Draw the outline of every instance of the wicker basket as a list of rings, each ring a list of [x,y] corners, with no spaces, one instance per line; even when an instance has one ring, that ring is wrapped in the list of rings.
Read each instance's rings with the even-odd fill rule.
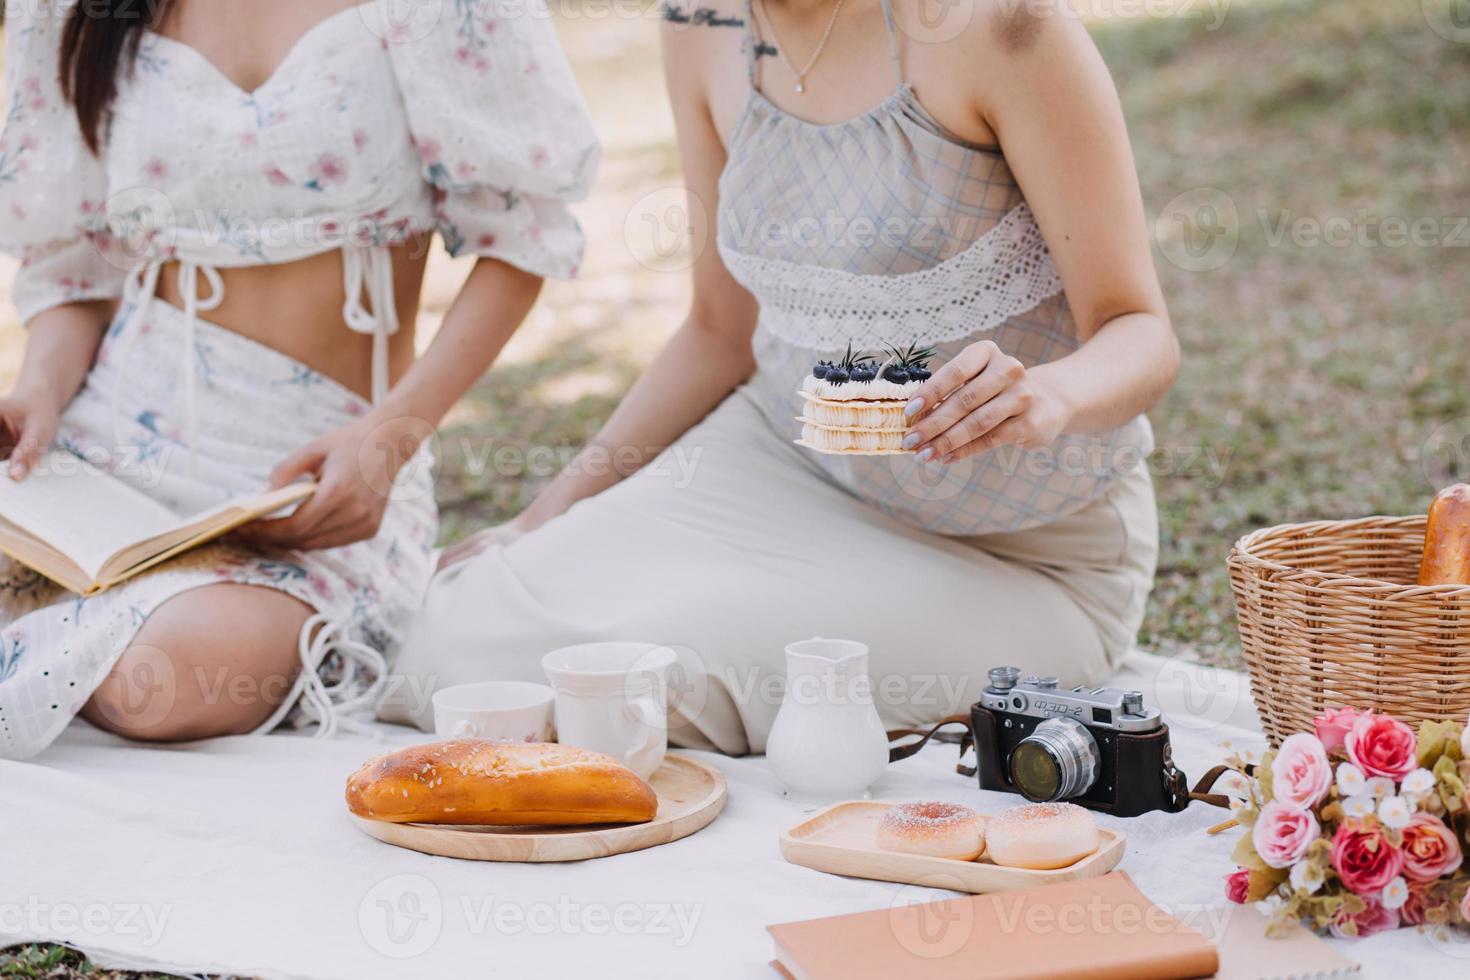
[[[1228,562],[1244,656],[1250,676],[1255,704],[1265,731],[1273,746],[1293,732],[1311,731],[1314,718],[1328,705],[1372,709],[1415,725],[1424,720],[1464,720],[1470,710],[1470,586],[1415,586],[1425,534],[1425,515],[1279,525],[1254,532],[1236,542]]]

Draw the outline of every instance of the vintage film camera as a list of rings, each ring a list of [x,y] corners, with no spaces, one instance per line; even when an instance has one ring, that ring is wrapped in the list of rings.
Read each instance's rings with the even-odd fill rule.
[[[981,789],[1016,792],[1035,802],[1063,800],[1116,816],[1134,816],[1153,810],[1180,812],[1190,801],[1185,775],[1173,763],[1168,731],[1157,708],[1144,706],[1142,692],[1108,688],[1059,689],[1057,678],[1022,677],[1016,667],[997,667],[988,672],[989,683],[970,713]]]

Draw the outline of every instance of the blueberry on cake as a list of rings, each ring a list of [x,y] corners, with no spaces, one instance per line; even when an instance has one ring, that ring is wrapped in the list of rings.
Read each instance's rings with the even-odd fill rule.
[[[804,380],[799,394],[803,398],[802,431],[798,444],[822,453],[865,455],[908,453],[900,444],[909,426],[903,408],[931,373],[927,364],[935,354],[934,348],[913,346],[905,350],[887,346],[883,352],[854,351],[850,343],[845,355],[838,361],[819,360]]]

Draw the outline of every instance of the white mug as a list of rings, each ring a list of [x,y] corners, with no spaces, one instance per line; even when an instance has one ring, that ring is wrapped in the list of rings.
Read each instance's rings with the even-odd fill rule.
[[[677,658],[672,648],[650,643],[628,642],[597,642],[561,648],[546,655],[541,664],[555,690],[558,741],[613,756],[646,780],[660,766],[667,749],[666,691],[668,671]]]
[[[477,738],[499,741],[546,742],[552,739],[552,715],[555,693],[548,686],[537,683],[510,681],[490,681],[451,686],[437,691],[432,698],[436,734],[443,739]]]

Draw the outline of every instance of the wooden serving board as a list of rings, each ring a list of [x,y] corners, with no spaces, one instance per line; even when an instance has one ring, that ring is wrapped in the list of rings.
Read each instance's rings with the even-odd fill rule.
[[[509,862],[557,862],[586,860],[658,846],[691,835],[711,823],[723,809],[727,793],[726,779],[719,770],[682,756],[670,754],[649,781],[660,801],[655,819],[643,824],[555,827],[502,827],[386,822],[353,816],[365,833],[386,843],[430,854],[470,860]]]
[[[1099,850],[1068,867],[1052,870],[1032,870],[998,866],[983,856],[973,862],[900,853],[877,848],[876,830],[884,811],[897,804],[878,801],[853,801],[830,805],[781,835],[781,853],[790,862],[824,872],[854,877],[922,885],[974,893],[989,893],[1100,876],[1118,866],[1125,849],[1125,835],[1101,827]]]

